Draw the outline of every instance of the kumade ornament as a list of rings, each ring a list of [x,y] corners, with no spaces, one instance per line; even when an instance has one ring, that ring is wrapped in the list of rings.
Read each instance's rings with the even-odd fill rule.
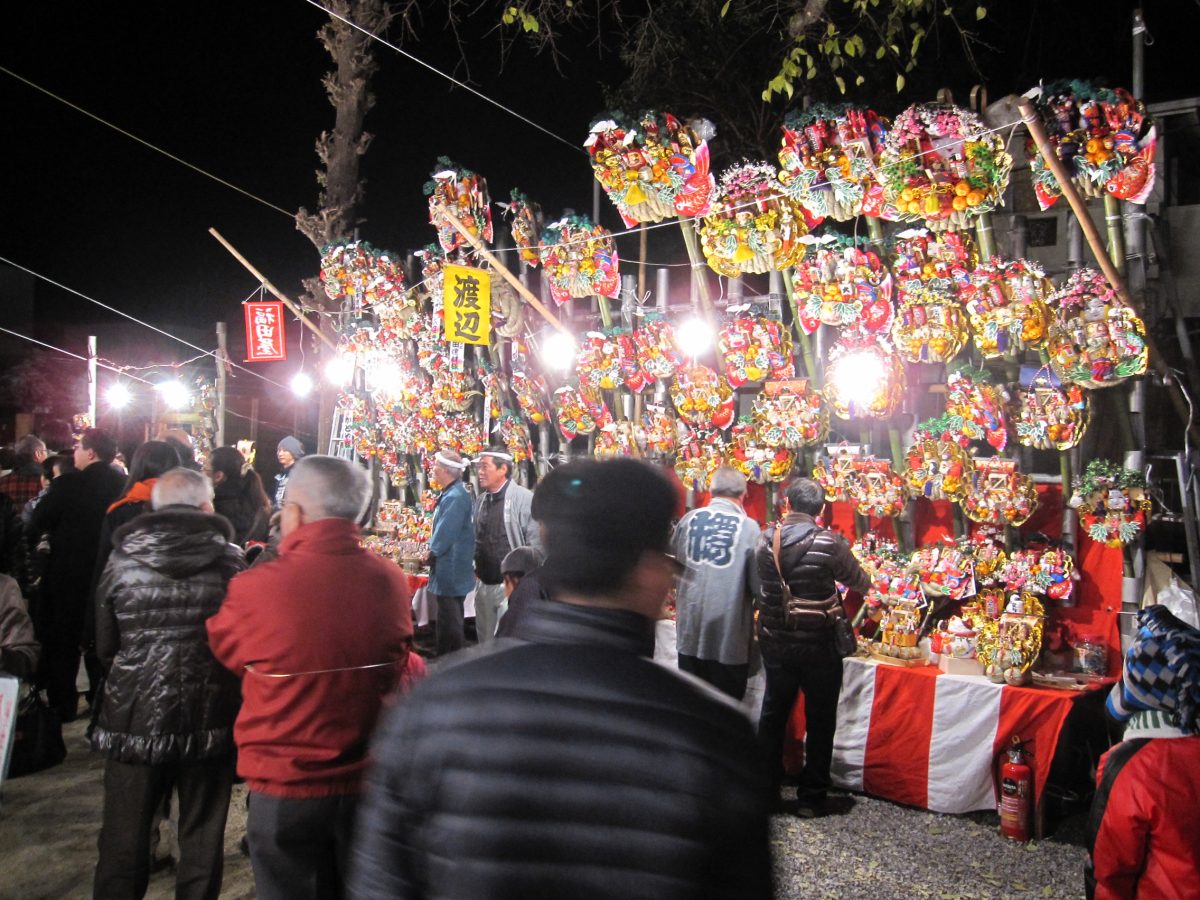
[[[792,454],[788,449],[778,446],[771,447],[762,440],[752,417],[744,416],[731,428],[731,437],[727,452],[728,464],[744,475],[748,480],[758,484],[782,481],[790,474],[792,466]]]
[[[1037,349],[1045,344],[1051,314],[1045,300],[1053,292],[1053,287],[1040,268],[1025,260],[1005,261],[995,256],[989,263],[977,266],[961,295],[965,300],[975,345],[985,359],[1018,359],[1026,350]]]
[[[646,456],[661,457],[672,455],[676,450],[679,428],[679,422],[664,405],[647,403],[644,409],[639,437],[641,450]]]
[[[979,116],[965,109],[948,104],[931,103],[911,106],[894,119],[880,155],[877,177],[883,186],[885,199],[897,207],[899,218],[909,221],[922,221],[933,230],[968,227],[971,216],[990,211],[1002,204],[1012,162],[1001,135],[991,132]]]
[[[782,131],[782,144],[779,154],[779,180],[787,194],[800,203],[814,219],[832,218],[839,221],[847,221],[861,214],[886,218],[881,188],[873,178],[888,122],[870,110],[846,105],[832,106],[817,104],[805,110],[788,113]]]
[[[1091,419],[1091,395],[1077,384],[1063,385],[1045,366],[1032,377],[1029,384],[1016,390],[1014,402],[1016,438],[1020,444],[1038,449],[1066,450],[1078,445]]]
[[[442,210],[450,212],[464,225],[467,231],[484,243],[491,243],[493,236],[490,203],[486,180],[468,169],[457,167],[446,157],[440,157],[437,162],[438,167],[424,187],[424,194],[429,197],[430,222],[437,230],[439,243],[447,254],[468,243],[465,237],[449,223]]]
[[[648,316],[642,325],[633,335],[639,367],[650,377],[656,379],[666,379],[673,378],[677,370],[683,367],[684,363],[683,357],[677,346],[672,325],[666,320],[656,316]]]
[[[714,429],[689,429],[680,442],[676,454],[675,470],[683,485],[691,490],[699,492],[708,490],[712,476],[719,467],[725,463],[726,453],[726,444],[720,432]]]
[[[907,450],[902,475],[912,496],[936,500],[946,499],[956,502],[961,501],[971,486],[970,478],[974,467],[972,459],[965,449],[949,434],[920,438]]]
[[[860,515],[876,517],[897,517],[904,511],[907,499],[904,481],[893,469],[890,461],[869,457],[855,460],[852,467],[852,477],[848,480],[846,493]]]
[[[609,230],[593,223],[587,217],[574,215],[565,217],[546,226],[541,237],[540,258],[552,297],[559,306],[572,297],[600,296],[614,298],[620,289],[619,261],[615,242]]]
[[[927,287],[900,290],[898,309],[892,325],[891,335],[899,355],[909,362],[932,363],[945,363],[954,358],[964,347],[968,338],[967,320],[960,304],[954,295]]]
[[[560,433],[565,441],[570,441],[579,436],[593,433],[598,425],[578,389],[568,385],[559,388],[554,393],[555,417],[558,423]]]
[[[804,256],[807,248],[801,240],[810,229],[801,205],[780,192],[774,167],[766,163],[746,163],[727,170],[721,177],[717,196],[700,229],[701,246],[710,267],[719,274],[730,277],[746,274],[760,274],[793,266]]]
[[[1003,570],[1003,581],[1008,592],[1018,591],[1035,593],[1057,601],[1067,601],[1073,593],[1077,577],[1074,561],[1070,553],[1060,545],[1032,545],[1013,552]]]
[[[1020,526],[1031,516],[1038,506],[1038,499],[1035,485],[1030,477],[1017,471],[1015,460],[998,458],[975,459],[973,470],[969,477],[969,488],[961,503],[965,515],[973,521],[993,525]]]
[[[984,380],[989,376],[986,371],[961,369],[949,373],[947,377],[947,393],[946,413],[958,422],[957,428],[970,440],[984,440],[998,451],[1004,450],[1008,441],[1007,404],[1009,399],[1006,389],[1001,385],[993,385]]]
[[[612,334],[594,331],[586,333],[580,337],[576,361],[576,371],[581,385],[599,389],[611,390],[616,388],[623,380],[618,342]]]
[[[611,423],[603,428],[596,431],[593,454],[597,459],[637,456],[639,451],[637,439],[637,427],[628,420],[622,419]]]
[[[1142,102],[1123,89],[1098,88],[1085,80],[1055,83],[1034,89],[1034,103],[1050,143],[1078,189],[1087,197],[1098,198],[1106,194],[1136,203],[1144,203],[1153,188],[1155,177],[1155,127]],[[1035,193],[1042,210],[1049,209],[1062,194],[1062,188],[1031,141],[1027,148]]]
[[[1063,381],[1094,389],[1110,387],[1145,372],[1148,359],[1144,323],[1117,295],[1100,273],[1091,269],[1080,269],[1048,300],[1054,312],[1049,328],[1047,348],[1054,373]]]
[[[393,253],[375,248],[364,240],[332,243],[322,251],[320,279],[327,295],[333,300],[348,299],[353,310],[382,303],[409,305],[403,269]]]
[[[794,450],[819,443],[827,437],[829,430],[829,415],[822,394],[810,389],[806,381],[769,382],[755,399],[752,410],[760,438],[767,447],[784,447]]]
[[[839,328],[851,327],[870,332],[886,332],[891,323],[893,312],[892,302],[893,284],[891,275],[879,256],[871,249],[856,245],[850,238],[817,238],[807,257],[795,266],[792,278],[792,296],[801,328],[807,334],[812,334],[823,324]]]
[[[732,390],[725,379],[706,366],[694,366],[679,370],[669,390],[671,400],[680,418],[691,427],[703,429],[725,429],[733,422],[735,405]]]
[[[974,567],[972,557],[947,537],[914,551],[911,557],[910,570],[919,573],[923,591],[930,597],[948,597],[954,600],[961,600],[975,593]]]
[[[829,352],[825,373],[824,395],[832,412],[841,419],[860,418],[884,419],[890,417],[901,405],[906,385],[906,379],[903,362],[883,338],[846,334]]]
[[[511,235],[521,261],[533,269],[540,264],[539,247],[539,238],[543,225],[543,216],[540,206],[528,198],[525,194],[514,188],[510,194],[510,204],[499,204],[511,219]]]
[[[1124,468],[1108,460],[1091,460],[1082,477],[1076,477],[1069,505],[1077,510],[1080,521],[1089,537],[1113,548],[1135,541],[1145,526],[1146,516],[1151,508],[1145,475],[1141,472]]]
[[[790,378],[794,373],[791,353],[792,347],[789,332],[779,321],[764,317],[755,318],[740,316],[724,324],[718,336],[718,346],[724,359],[726,379],[734,389],[771,379]]]
[[[709,167],[709,149],[693,129],[669,113],[646,112],[636,120],[619,113],[606,116],[592,124],[585,146],[592,161],[593,172],[628,228],[643,222],[656,222],[676,216],[695,216],[707,213],[715,190],[715,182]]]
[[[936,232],[916,228],[906,230],[897,235],[892,245],[889,262],[892,274],[898,285],[914,290],[917,284],[929,286],[933,289],[956,295],[969,284],[970,276],[979,263],[977,248],[970,233],[956,230]]]

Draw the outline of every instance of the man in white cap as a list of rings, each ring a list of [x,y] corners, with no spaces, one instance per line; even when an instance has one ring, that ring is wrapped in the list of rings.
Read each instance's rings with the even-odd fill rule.
[[[462,483],[462,475],[468,465],[456,451],[443,449],[434,456],[433,476],[441,489],[434,512],[429,550],[430,574],[427,592],[434,597],[437,611],[436,634],[436,652],[441,656],[461,648],[464,644],[463,625],[465,596],[471,591],[475,581],[472,569],[472,556],[474,545],[473,518],[471,500]]]
[[[476,630],[480,644],[494,639],[501,607],[505,600],[504,581],[501,564],[511,550],[524,546],[541,547],[540,534],[531,514],[532,492],[511,480],[514,459],[512,455],[502,450],[486,450],[476,459],[476,468],[481,492],[474,505],[475,539],[474,563],[477,581],[475,587]]]

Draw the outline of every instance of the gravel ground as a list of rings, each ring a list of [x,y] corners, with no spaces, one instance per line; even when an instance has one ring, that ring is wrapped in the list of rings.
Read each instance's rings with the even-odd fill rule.
[[[995,814],[946,817],[861,796],[832,796],[833,814],[819,820],[802,820],[786,814],[774,817],[773,844],[778,898],[933,898],[939,900],[956,898],[1081,897],[1084,854],[1081,837],[1081,816],[1066,820],[1052,839],[1025,845],[1013,844],[997,835]],[[89,898],[102,803],[103,759],[87,750],[82,721],[67,725],[68,760],[57,768],[5,784],[0,808],[0,899]],[[236,848],[245,826],[244,788],[236,787],[226,834],[225,882],[221,897],[239,900],[255,897],[250,863]],[[153,875],[147,896],[153,900],[173,897],[173,873],[166,869]]]

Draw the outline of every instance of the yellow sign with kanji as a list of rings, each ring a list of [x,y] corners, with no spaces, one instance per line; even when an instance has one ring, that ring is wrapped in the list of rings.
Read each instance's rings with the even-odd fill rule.
[[[443,309],[446,341],[485,346],[489,343],[491,325],[490,314],[490,273],[480,269],[448,264],[443,267],[444,281]]]

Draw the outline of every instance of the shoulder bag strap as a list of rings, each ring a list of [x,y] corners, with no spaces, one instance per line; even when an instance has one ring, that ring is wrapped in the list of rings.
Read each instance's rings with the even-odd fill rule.
[[[782,584],[790,596],[790,588],[781,567],[781,545],[782,523],[776,525],[772,543],[774,562]],[[811,547],[820,529],[815,526],[802,543],[803,549],[800,556],[802,560]]]
[[[1085,885],[1086,897],[1090,900],[1094,897],[1096,885],[1094,870],[1094,858],[1095,844],[1114,783],[1124,767],[1151,739],[1140,738],[1124,741],[1111,750],[1106,761],[1103,775],[1094,796],[1086,827],[1085,840],[1088,852],[1088,858],[1085,864]]]

